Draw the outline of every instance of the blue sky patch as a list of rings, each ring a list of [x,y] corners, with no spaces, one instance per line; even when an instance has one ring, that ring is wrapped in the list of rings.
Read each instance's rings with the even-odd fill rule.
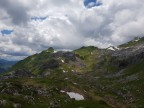
[[[38,20],[42,21],[48,18],[49,17],[32,17],[31,20],[37,21]]]
[[[96,1],[98,0],[84,0],[84,3],[85,7],[90,8],[97,6],[101,6],[102,4],[103,3]]]
[[[14,33],[14,30],[10,30],[4,29],[5,30],[1,30],[2,35],[8,35],[12,33],[13,31]]]

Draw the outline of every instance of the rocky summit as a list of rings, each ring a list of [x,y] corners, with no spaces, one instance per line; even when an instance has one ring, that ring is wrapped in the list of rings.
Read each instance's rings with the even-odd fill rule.
[[[47,50],[41,52],[41,53],[30,56],[23,60],[17,63],[11,68],[6,72],[1,74],[0,79],[0,108],[144,108],[144,51],[144,38],[136,38],[129,42],[119,46],[115,47],[112,46],[105,49],[100,49],[96,47],[92,46],[84,47],[77,49],[73,51],[59,51],[57,52],[51,47]]]

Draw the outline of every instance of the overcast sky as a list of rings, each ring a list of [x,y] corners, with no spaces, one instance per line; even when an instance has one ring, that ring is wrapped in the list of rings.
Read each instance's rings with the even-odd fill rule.
[[[144,22],[144,0],[0,0],[0,58],[17,59],[21,59],[32,54],[37,53],[50,47],[54,47],[56,49],[65,49],[70,50],[78,48],[84,46],[93,45],[102,48],[107,47],[113,45],[115,46],[126,42],[138,36],[140,37],[144,36],[144,28],[143,30]]]

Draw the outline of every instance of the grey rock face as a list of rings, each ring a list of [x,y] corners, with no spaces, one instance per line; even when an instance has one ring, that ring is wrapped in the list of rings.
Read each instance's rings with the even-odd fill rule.
[[[40,67],[42,70],[47,69],[52,69],[60,67],[59,66],[59,62],[57,60],[53,59],[51,60],[50,60],[45,63]]]
[[[109,55],[111,55],[112,59],[111,63],[114,65],[118,65],[119,68],[122,69],[130,65],[141,61],[144,60],[144,44],[139,44],[141,45],[137,45],[133,47],[130,47],[126,49],[122,49],[114,51],[109,52]]]
[[[13,108],[21,108],[21,104],[17,103],[16,103],[12,105],[15,107]]]
[[[27,71],[29,70],[23,69],[18,69],[20,70],[13,71],[11,74],[11,76],[16,77],[28,77],[32,76],[31,72]]]
[[[4,106],[8,103],[7,102],[6,100],[0,100],[0,106]]]

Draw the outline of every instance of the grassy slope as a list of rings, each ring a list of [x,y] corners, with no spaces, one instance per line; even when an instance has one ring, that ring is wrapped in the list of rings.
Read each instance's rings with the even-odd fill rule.
[[[13,103],[19,103],[24,107],[33,108],[31,107],[41,108],[45,108],[49,106],[51,102],[54,102],[54,104],[58,103],[58,106],[55,108],[68,108],[66,107],[75,108],[79,107],[88,108],[110,108],[110,106],[105,103],[105,102],[98,98],[91,98],[96,96],[95,95],[87,93],[84,92],[85,81],[83,78],[78,78],[77,75],[75,75],[71,73],[65,73],[57,71],[56,71],[52,73],[51,76],[43,78],[31,78],[33,79],[27,78],[9,79],[4,81],[6,84],[6,82],[14,84],[11,87],[11,89],[21,89],[22,86],[24,86],[22,92],[19,92],[23,95],[19,95],[5,94],[0,95],[0,99],[8,100],[9,106],[11,107]],[[69,98],[65,93],[61,93],[60,90],[71,91],[79,93],[85,96],[85,100],[81,101],[74,101],[74,100]],[[48,98],[47,96],[43,96],[36,94],[35,95],[35,90],[39,89],[37,88],[46,88],[48,92]],[[34,97],[34,105],[33,103],[29,103],[27,102],[29,101],[24,99],[25,95],[31,96]],[[27,89],[29,88],[33,88],[31,90]],[[73,84],[76,83],[78,84],[78,85]],[[64,79],[67,78],[69,79]],[[80,82],[80,86],[79,83],[79,82]],[[80,81],[81,80],[81,83]]]
[[[128,41],[130,42],[117,46],[120,48],[124,48],[134,46],[136,45],[144,42],[144,38],[143,37],[141,38],[135,39],[131,41]]]
[[[35,105],[31,105],[27,103],[23,100],[23,97],[19,97],[5,94],[0,97],[2,99],[6,99],[10,96],[9,103],[13,102],[15,99],[18,103],[22,103],[23,106],[28,107],[33,107],[31,106],[40,107],[45,107],[49,106],[50,102],[57,100],[61,100],[60,107],[65,108],[70,107],[74,108],[82,106],[84,108],[106,108],[112,106],[124,107],[127,106],[134,108],[135,107],[140,107],[144,106],[143,101],[144,96],[142,92],[144,91],[143,87],[144,85],[143,70],[144,72],[144,61],[136,63],[127,67],[121,72],[116,67],[111,64],[111,56],[104,50],[105,55],[103,57],[102,53],[103,51],[95,47],[90,46],[88,47],[83,47],[79,49],[73,51],[77,56],[86,66],[84,67],[78,67],[73,65],[77,61],[72,61],[69,63],[62,63],[59,68],[53,70],[53,71],[48,77],[42,78],[24,79],[26,78],[20,79],[13,79],[5,82],[10,82],[14,83],[19,82],[19,85],[26,85],[34,87],[32,88],[42,87],[46,87],[53,96],[51,97],[45,97],[37,95],[36,94],[35,98],[41,98],[39,100],[35,100]],[[39,67],[46,62],[52,59],[55,59],[60,62],[61,59],[65,60],[67,58],[52,58],[52,52],[43,51],[42,53],[31,56],[20,62],[13,67],[12,70],[23,68],[29,69],[31,71],[35,74],[43,73]],[[84,95],[87,100],[81,101],[76,101],[72,100],[65,94],[59,92],[55,89],[57,88],[60,90],[74,91]],[[135,45],[144,41],[140,40],[138,41],[132,41],[127,44],[123,45],[119,47],[127,47]],[[71,72],[72,69],[81,72],[89,72],[84,74],[75,73]],[[63,73],[63,70],[68,70],[68,73]],[[68,100],[68,103],[65,103],[64,100]],[[42,102],[41,104],[40,100],[44,102]]]
[[[64,63],[62,64],[60,63],[63,58],[64,62],[66,59],[65,57],[61,57],[57,58],[53,57],[52,56],[53,53],[51,52],[47,52],[47,50],[42,52],[39,54],[34,55],[27,58],[21,61],[15,65],[13,67],[11,70],[15,70],[20,68],[27,69],[33,73],[34,74],[39,74],[43,72],[40,68],[42,64],[44,64],[48,61],[52,59],[54,59],[58,61],[61,65],[59,68],[60,69],[67,71],[75,70],[79,72],[84,72],[91,71],[91,68],[92,70],[94,64],[96,64],[99,53],[100,53],[98,48],[90,46],[91,47],[84,47],[80,49],[74,51],[74,53],[78,55],[76,58],[77,58],[84,64],[82,65],[87,65],[82,67],[75,65],[76,63],[76,61],[71,61],[68,63]]]
[[[71,69],[75,70],[79,70],[81,72],[85,70],[86,71],[90,71],[91,68],[94,64],[96,59],[94,55],[98,54],[98,49],[94,47],[89,47],[85,49],[85,48],[80,51],[79,50],[75,51],[74,52],[80,56],[84,56],[82,60],[80,61],[86,62],[86,66],[85,68],[73,67],[73,64],[76,63],[72,61],[69,63],[62,63],[62,65],[58,68],[53,70],[49,76],[45,78],[32,78],[34,79],[27,78],[15,79],[11,79],[4,82],[10,82],[14,84],[14,89],[17,82],[19,86],[25,85],[26,86],[31,86],[36,89],[39,87],[45,88],[46,87],[49,92],[54,95],[52,97],[48,97],[36,95],[32,97],[36,98],[35,103],[36,104],[31,104],[24,100],[24,96],[26,95],[30,95],[31,93],[30,94],[31,91],[22,92],[23,96],[16,96],[9,94],[3,94],[0,98],[1,99],[8,100],[9,104],[10,108],[11,107],[13,103],[18,103],[22,104],[23,107],[36,107],[40,108],[40,107],[44,108],[50,106],[50,102],[54,102],[60,100],[59,105],[58,107],[63,108],[71,107],[74,108],[79,107],[88,108],[86,107],[93,108],[109,108],[110,106],[105,103],[101,98],[97,98],[97,95],[96,95],[92,92],[89,93],[89,90],[87,90],[88,94],[84,92],[84,89],[87,89],[88,84],[83,77],[79,77],[79,76],[72,73]],[[11,70],[22,69],[27,69],[33,73],[35,74],[39,74],[42,72],[39,67],[46,62],[52,59],[56,59],[57,61],[61,62],[61,59],[65,60],[67,58],[53,58],[52,56],[53,52],[43,51],[42,53],[31,56],[21,61],[14,66]],[[62,93],[61,92],[55,89],[77,92],[84,95],[86,100],[82,101],[75,101],[70,99],[66,94]],[[66,73],[63,73],[63,70],[70,70]],[[75,83],[80,83],[79,85],[75,85]],[[66,103],[63,101],[65,100],[69,101]],[[36,99],[39,98],[39,100]],[[92,58],[94,57],[95,59]]]
[[[85,71],[92,71],[92,69],[93,69],[95,64],[97,64],[99,55],[100,55],[100,49],[97,49],[99,48],[92,46],[88,46],[90,47],[83,47],[79,49],[75,50],[74,49],[74,53],[78,54],[81,59],[83,60],[86,65],[86,67],[82,70]]]

